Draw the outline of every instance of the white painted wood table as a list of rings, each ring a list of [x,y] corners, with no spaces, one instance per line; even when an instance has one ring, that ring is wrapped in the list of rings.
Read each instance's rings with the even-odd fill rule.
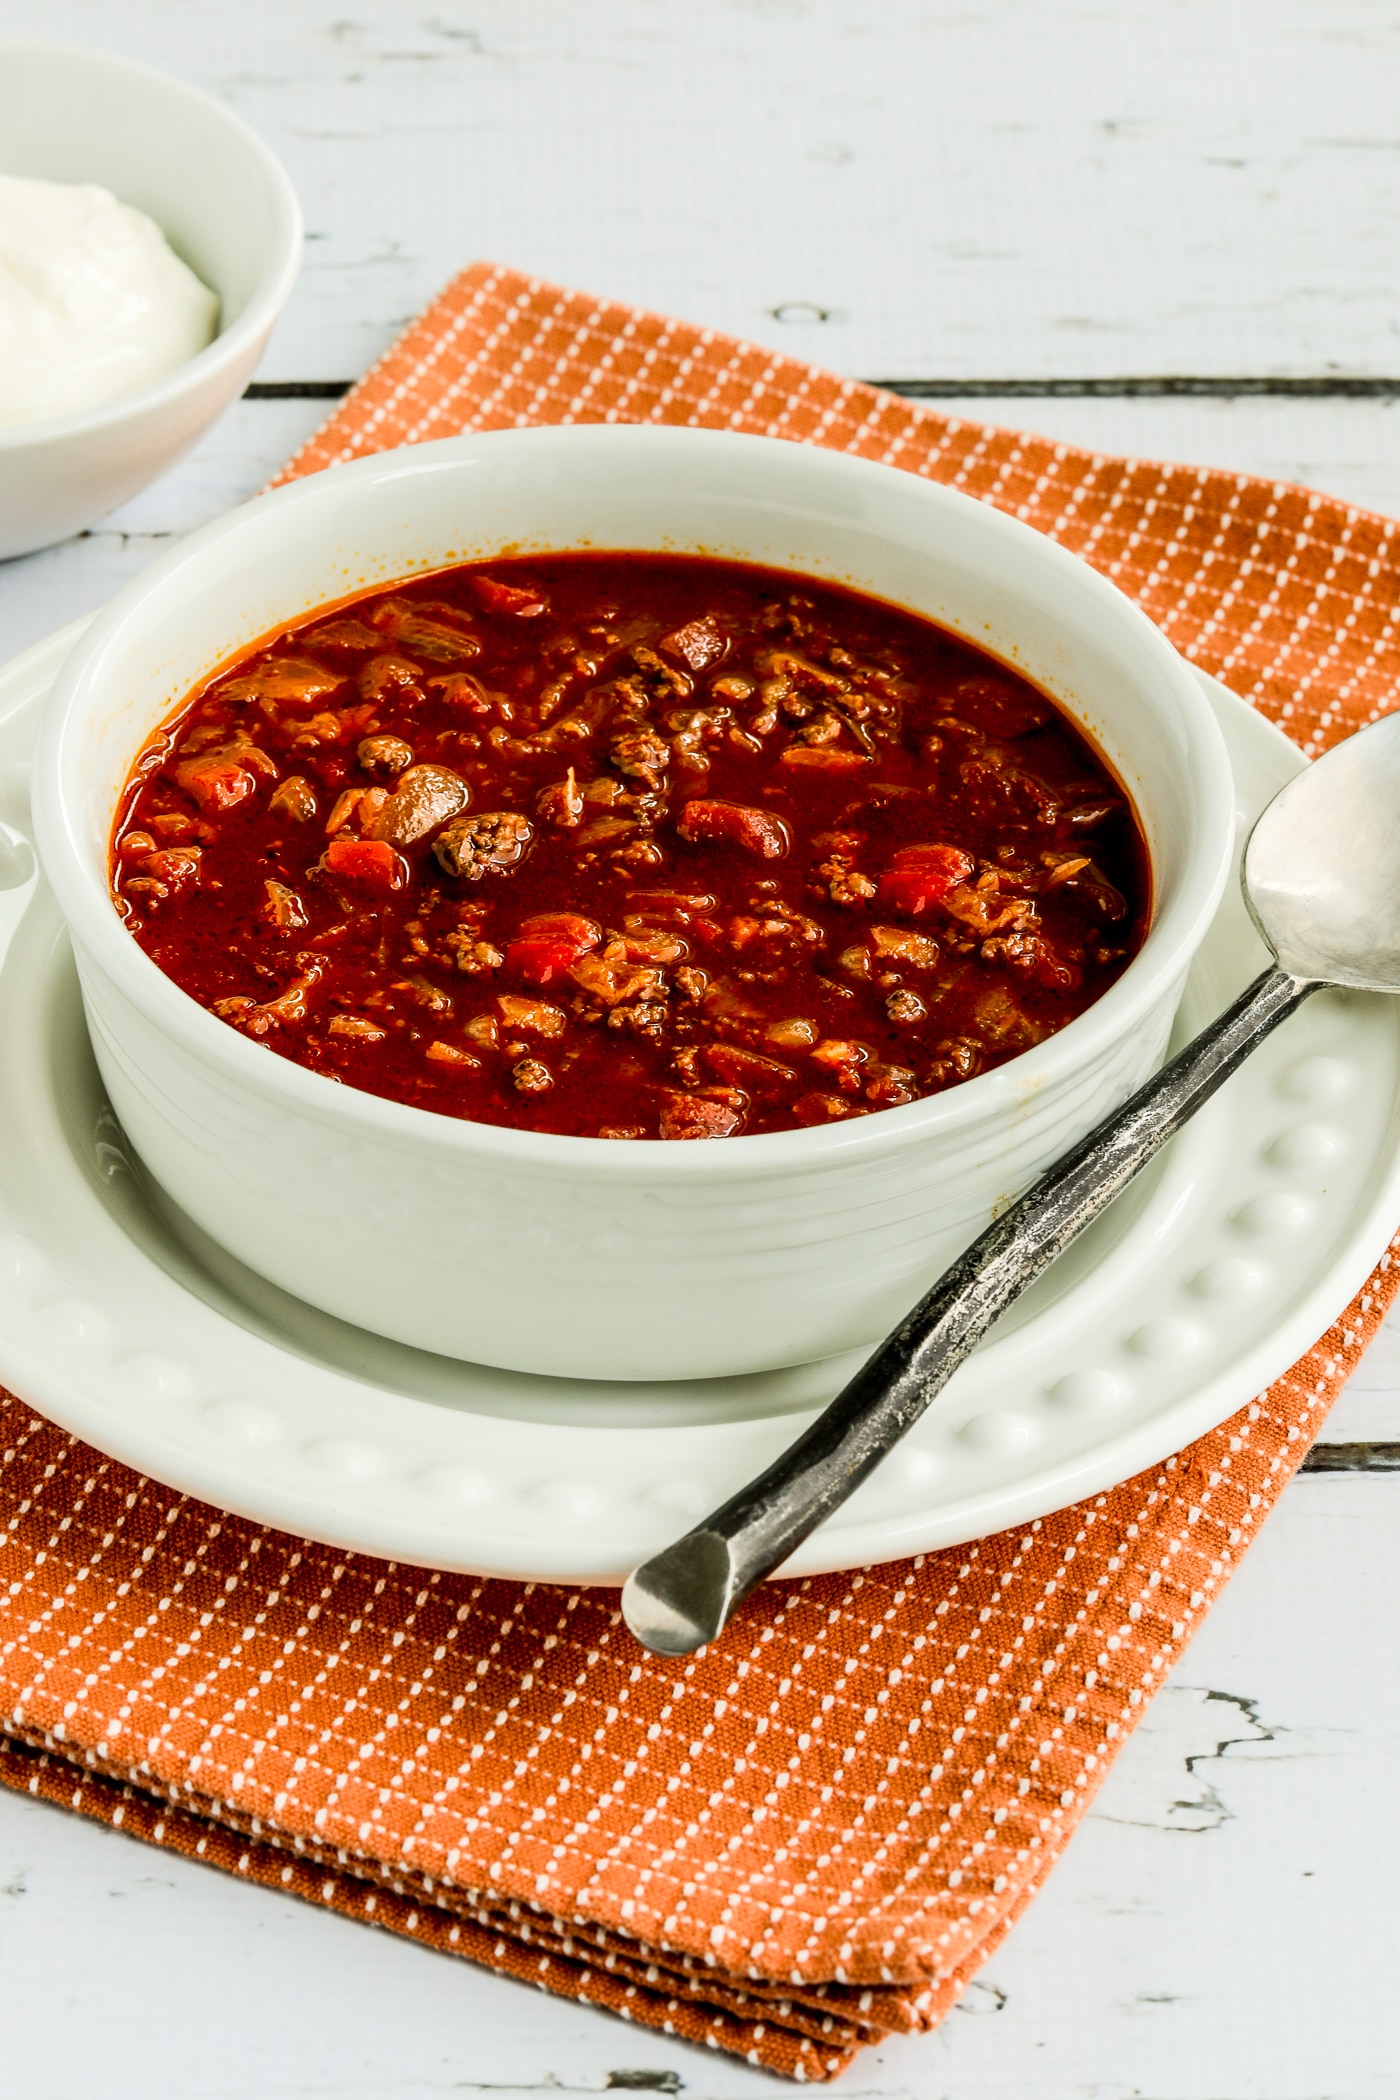
[[[144,0],[119,10],[107,0],[0,0],[0,29],[98,43],[198,81],[250,119],[285,157],[308,211],[307,267],[256,385],[181,468],[92,533],[0,570],[0,659],[100,602],[173,538],[253,491],[452,269],[484,255],[776,344],[861,376],[916,382],[973,413],[1110,449],[1212,462],[1297,480],[1400,514],[1400,17],[1376,0],[859,0],[379,0],[340,12],[327,0]],[[868,2053],[839,2088],[853,2096],[1017,2095],[1019,2100],[1377,2100],[1400,2091],[1395,2021],[1400,1843],[1400,1325],[1384,1333],[1327,1427],[1332,1469],[1302,1474],[1118,1765],[1046,1891],[940,2033]],[[0,2058],[6,2091],[35,2097],[385,2096],[641,2087],[704,2099],[787,2090],[778,2081],[524,1990],[8,1795],[0,1799]]]

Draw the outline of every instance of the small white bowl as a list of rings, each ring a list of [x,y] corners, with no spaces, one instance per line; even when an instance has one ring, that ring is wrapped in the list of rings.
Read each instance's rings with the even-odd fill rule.
[[[992,1214],[1133,1089],[1160,1059],[1190,960],[1216,909],[1231,857],[1234,795],[1223,741],[1194,675],[1130,601],[1084,563],[996,510],[904,472],[785,442],[670,428],[589,426],[474,435],[380,455],[305,480],[211,524],[145,571],[90,629],[62,674],[42,730],[31,792],[40,854],[72,933],[93,1042],[116,1113],[156,1179],[211,1237],[294,1294],[360,1325],[448,1355],[548,1374],[635,1380],[740,1373],[823,1357],[879,1338]],[[712,552],[830,578],[920,611],[1027,672],[1090,733],[1135,798],[1154,871],[1154,920],[1142,950],[1111,989],[1071,1025],[1005,1066],[939,1095],[834,1126],[697,1143],[613,1143],[454,1120],[334,1083],[240,1036],[175,986],[122,928],[108,889],[108,846],[119,793],[142,741],[218,663],[323,602],[460,560],[582,546]]]
[[[49,180],[100,184],[156,221],[182,259],[220,296],[220,331],[207,348],[161,380],[95,410],[43,422],[0,429],[0,558],[27,553],[60,540],[114,510],[172,465],[242,390],[292,289],[301,256],[302,226],[297,197],[281,164],[251,129],[207,95],[143,66],[79,47],[0,37],[0,172]]]

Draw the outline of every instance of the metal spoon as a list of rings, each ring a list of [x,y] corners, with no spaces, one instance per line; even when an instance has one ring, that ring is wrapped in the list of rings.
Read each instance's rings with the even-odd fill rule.
[[[1329,986],[1400,993],[1400,720],[1397,714],[1345,740],[1283,789],[1260,816],[1247,843],[1241,874],[1246,906],[1276,961],[1219,1017],[981,1234],[865,1363],[814,1424],[767,1469],[690,1532],[634,1571],[622,1591],[623,1616],[641,1645],[659,1654],[686,1655],[718,1635],[741,1600],[847,1499],[920,1415],[999,1316],[1112,1200],[1273,1029],[1313,992]]]

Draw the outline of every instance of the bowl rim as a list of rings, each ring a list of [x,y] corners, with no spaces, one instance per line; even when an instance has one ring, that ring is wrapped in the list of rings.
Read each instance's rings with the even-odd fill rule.
[[[327,1127],[436,1154],[508,1166],[517,1174],[687,1185],[829,1170],[842,1160],[870,1159],[1025,1108],[1037,1093],[1072,1074],[1137,1026],[1186,968],[1219,905],[1234,853],[1234,790],[1224,739],[1196,675],[1142,611],[1109,579],[1029,525],[957,490],[878,462],[781,439],[671,425],[578,424],[480,432],[381,452],[313,474],[252,500],[191,534],[126,585],[79,640],[47,703],[35,753],[32,789],[36,844],[70,931],[120,993],[165,1037],[221,1075]],[[333,1081],[231,1029],[173,982],[125,931],[112,904],[107,867],[94,870],[69,799],[76,737],[101,692],[104,661],[130,615],[229,540],[353,480],[388,483],[473,463],[479,447],[583,450],[597,445],[742,447],[800,456],[811,471],[888,487],[895,476],[903,493],[978,519],[1062,573],[1069,588],[1090,592],[1135,633],[1175,692],[1184,739],[1183,764],[1195,788],[1194,839],[1175,897],[1121,977],[1073,1022],[1007,1063],[939,1094],[820,1128],[752,1134],[720,1144],[678,1144],[654,1138],[617,1143],[458,1119]]]
[[[288,301],[300,267],[304,228],[300,200],[282,163],[253,127],[205,91],[166,71],[102,50],[36,37],[0,36],[0,66],[25,54],[70,60],[86,68],[139,79],[185,98],[202,113],[206,123],[220,125],[258,163],[273,205],[276,222],[274,241],[243,311],[203,349],[161,378],[98,407],[64,416],[0,427],[0,455],[93,434],[161,408],[217,379],[247,356],[262,336],[266,335]]]

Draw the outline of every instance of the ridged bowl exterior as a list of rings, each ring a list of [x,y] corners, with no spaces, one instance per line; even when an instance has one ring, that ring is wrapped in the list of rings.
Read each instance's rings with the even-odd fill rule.
[[[79,952],[85,1008],[103,1080],[122,1125],[151,1172],[185,1212],[250,1267],[342,1318],[420,1347],[485,1363],[563,1376],[720,1376],[825,1357],[879,1339],[994,1213],[1146,1078],[1161,1056],[1180,989],[1176,986],[1141,1024],[1056,1085],[1028,1091],[1019,1104],[990,1100],[980,1115],[869,1153],[776,1165],[756,1181],[737,1159],[733,1175],[669,1186],[644,1157],[632,1175],[596,1177],[587,1169],[443,1156],[430,1130],[416,1147],[366,1131],[354,1115],[271,1113],[261,1088],[191,1062]]]
[[[970,500],[888,469],[770,441],[682,431],[590,428],[466,437],[334,471],[211,526],[129,587],[78,651],[50,708],[35,769],[35,816],[44,864],[70,923],[96,1055],[115,1108],[135,1148],[162,1187],[214,1240],[289,1291],[354,1323],[451,1356],[554,1375],[626,1379],[732,1375],[821,1357],[877,1340],[990,1217],[1130,1092],[1160,1060],[1190,960],[1219,898],[1232,845],[1232,796],[1224,747],[1193,676],[1127,600],[1047,541]],[[506,545],[564,546],[695,546],[839,577],[936,616],[1036,676],[1093,734],[1134,795],[1151,849],[1157,893],[1149,941],[1115,987],[1068,1028],[1005,1066],[939,1096],[827,1128],[697,1144],[555,1138],[444,1118],[337,1085],[238,1035],[181,993],[125,934],[107,892],[106,849],[117,791],[141,739],[212,665],[281,621],[353,589]]]

